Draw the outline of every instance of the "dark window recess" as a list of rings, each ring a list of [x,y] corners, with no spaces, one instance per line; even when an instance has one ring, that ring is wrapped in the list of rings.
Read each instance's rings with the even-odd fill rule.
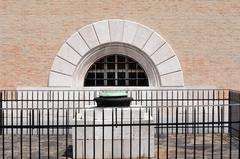
[[[87,79],[95,79],[95,75],[96,74],[92,73],[89,72],[87,76]]]
[[[86,80],[85,82],[85,86],[94,86],[95,85],[95,81],[93,80]]]
[[[111,56],[107,56],[107,62],[115,62],[115,55],[109,55]],[[104,61],[105,61],[105,60],[104,59]]]
[[[96,68],[99,69],[104,69],[104,63],[96,63]]]
[[[133,72],[129,73],[129,78],[132,79],[136,79],[136,72]]]
[[[96,78],[99,79],[104,79],[104,73],[96,73]]]
[[[113,63],[108,63],[107,65],[107,69],[115,69],[115,64]]]
[[[104,86],[104,80],[96,80],[96,86]]]
[[[145,73],[141,72],[138,73],[138,78],[143,78],[144,80],[145,76]]]
[[[118,72],[118,79],[125,79],[125,74],[127,73],[123,72]]]
[[[137,84],[136,80],[129,80],[129,86],[136,86],[136,82]]]
[[[118,69],[125,69],[125,63],[118,63]]]
[[[115,79],[115,72],[108,72],[107,74],[107,78],[110,79]]]
[[[117,84],[118,82],[118,86],[126,86],[125,80],[118,80]]]
[[[107,80],[107,86],[115,86],[115,80]]]
[[[129,69],[134,70],[136,70],[136,63],[129,63]]]
[[[148,80],[145,72],[139,64],[134,60],[126,56],[118,55],[110,55],[102,58],[95,62],[90,68],[85,78],[84,85],[85,86],[149,86]]]

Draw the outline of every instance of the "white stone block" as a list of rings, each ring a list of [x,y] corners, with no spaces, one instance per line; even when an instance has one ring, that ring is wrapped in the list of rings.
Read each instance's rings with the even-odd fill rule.
[[[122,20],[115,19],[113,20],[109,20],[109,22],[111,42],[122,42],[123,38],[123,31],[124,21]]]
[[[72,77],[57,73],[53,72],[50,72],[49,80],[49,84],[47,84],[51,87],[57,86],[61,86],[65,87],[63,86],[71,87],[72,85]]]
[[[130,119],[129,115],[130,108],[123,108],[116,111],[115,109],[111,108],[98,108],[94,107],[92,109],[88,109],[81,113],[77,116],[77,123],[79,127],[76,129],[73,126],[72,133],[73,141],[81,141],[80,144],[86,143],[86,146],[82,145],[83,149],[85,146],[87,151],[85,158],[92,158],[93,152],[93,143],[95,140],[95,158],[102,158],[102,151],[104,154],[104,158],[112,158],[112,141],[114,148],[114,158],[118,158],[121,157],[121,151],[124,158],[130,158],[130,139],[132,142],[132,157],[139,157],[139,155],[143,157],[148,157],[148,147],[154,147],[154,126],[139,125],[130,127]],[[153,122],[153,118],[148,116],[144,108],[132,108],[132,112],[137,112],[136,116],[132,116],[132,124],[149,123]],[[116,127],[111,125],[109,126],[98,126],[99,124],[103,124],[103,120],[105,124],[110,124],[115,123],[120,124],[128,124],[126,125],[121,125]],[[141,140],[141,153],[137,153],[139,152],[134,149],[139,146]],[[154,157],[154,148],[150,149],[150,157]],[[80,127],[82,126],[92,124],[95,123],[96,127]],[[140,120],[138,114],[139,112],[143,113]],[[93,118],[93,111],[98,115]],[[104,119],[102,113],[104,109]],[[104,143],[104,152],[102,148],[102,147]],[[75,131],[77,130],[77,135],[75,135]],[[78,154],[78,156],[83,156],[82,154]],[[74,118],[72,122],[76,121]],[[115,116],[112,118],[112,114]],[[122,113],[122,115],[117,113]],[[120,147],[122,143],[122,148]],[[118,114],[118,116],[114,115]],[[85,115],[81,114],[84,113]]]
[[[85,54],[86,53],[90,50],[89,49],[87,45],[80,35],[79,34],[78,32],[74,33],[67,41],[67,43],[73,47],[81,56],[84,56]]]
[[[138,25],[138,27],[132,43],[135,46],[141,49],[142,49],[145,44],[150,37],[153,32],[153,31],[146,27],[141,25]]]
[[[81,56],[69,46],[65,43],[64,43],[62,47],[60,49],[58,53],[58,57],[59,56],[66,60],[75,65],[77,65],[79,61],[81,58]]]
[[[99,45],[98,39],[96,35],[95,31],[92,25],[88,25],[84,27],[79,30],[79,32],[84,40],[85,40],[89,48],[91,49],[97,46],[98,45]]]
[[[182,70],[181,69],[181,67],[177,57],[175,55],[174,57],[158,65],[157,68],[160,74],[161,75],[169,73],[176,71]]]
[[[180,72],[170,73],[172,74],[167,74],[163,76],[161,76],[161,82],[162,86],[184,86],[184,83],[182,71],[178,71]]]
[[[132,43],[138,27],[138,24],[130,21],[124,21],[124,29],[123,38],[123,42],[131,44]]]
[[[149,40],[147,42],[143,49],[143,51],[144,51],[150,56],[165,43],[165,41],[160,35],[155,32],[151,35],[151,36]]]
[[[104,21],[100,21],[93,24],[97,34],[99,41],[101,44],[105,43],[110,42],[110,37],[109,28],[109,24],[107,20],[102,20]]]
[[[144,157],[148,157],[153,158],[154,156],[154,138],[150,138],[149,140],[147,139],[141,139],[143,140],[135,139],[131,140],[131,145],[129,139],[127,140],[119,140],[121,139],[111,140],[108,139],[104,140],[73,140],[73,157],[74,159],[76,155],[78,159],[79,158],[85,158],[89,159],[94,157],[93,155],[95,152],[95,158],[97,159],[101,159],[104,152],[104,158],[109,159],[113,157],[114,158],[121,158],[121,153],[123,158],[129,158],[130,156],[130,149],[132,153],[132,158],[138,158],[139,156]],[[75,145],[77,145],[77,148],[75,148]],[[140,148],[141,152],[138,152]],[[86,151],[86,155],[85,157],[85,153]],[[74,151],[77,150],[77,152]],[[150,154],[147,153],[150,152]],[[104,145],[104,150],[103,148]]]
[[[63,73],[68,75],[72,75],[75,70],[76,67],[70,63],[62,59],[57,56],[56,56],[53,63],[51,70]]]
[[[173,56],[175,56],[175,54],[173,50],[168,43],[165,43],[162,47],[157,50],[151,57],[151,58],[154,62],[156,65],[168,59]]]

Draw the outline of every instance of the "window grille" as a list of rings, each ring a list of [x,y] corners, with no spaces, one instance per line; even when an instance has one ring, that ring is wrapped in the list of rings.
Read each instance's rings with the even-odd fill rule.
[[[85,79],[84,86],[149,86],[148,80],[145,72],[141,66],[134,60],[126,56],[120,55],[109,55],[100,59],[93,64],[88,71],[86,76]]]

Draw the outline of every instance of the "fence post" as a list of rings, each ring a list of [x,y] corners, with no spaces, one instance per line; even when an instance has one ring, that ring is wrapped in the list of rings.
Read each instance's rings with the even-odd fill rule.
[[[0,92],[0,135],[2,135],[4,130],[3,130],[2,126],[3,128],[4,121],[4,117],[2,109],[2,92]]]
[[[229,92],[229,123],[230,121],[229,126],[229,133],[234,136],[240,138],[239,134],[240,130],[240,122],[239,124],[240,118],[240,92],[231,90]]]
[[[231,90],[229,90],[228,95],[229,111],[228,117],[229,119],[229,123],[230,121],[228,131],[231,137],[231,131],[232,133],[231,127],[232,129],[231,121],[232,123],[232,117],[231,119],[232,115],[231,117],[232,113],[231,114],[232,108],[231,107],[232,101],[232,97]]]

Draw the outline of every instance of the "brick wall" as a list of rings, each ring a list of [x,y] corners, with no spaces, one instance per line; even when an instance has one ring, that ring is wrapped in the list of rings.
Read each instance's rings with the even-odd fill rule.
[[[147,1],[111,0],[101,0],[91,1],[81,0],[71,1],[67,0],[63,1],[54,0],[48,1],[36,1],[21,0],[17,1],[0,1],[0,88],[5,88],[47,86],[49,73],[54,57],[65,40],[73,33],[84,25],[100,20],[114,18],[127,19],[138,22],[149,27],[158,32],[168,41],[175,51],[181,63],[184,73],[185,85],[215,85],[221,88],[227,88],[240,89],[240,28],[240,4],[238,0],[210,1],[174,0],[170,1],[158,0]]]

